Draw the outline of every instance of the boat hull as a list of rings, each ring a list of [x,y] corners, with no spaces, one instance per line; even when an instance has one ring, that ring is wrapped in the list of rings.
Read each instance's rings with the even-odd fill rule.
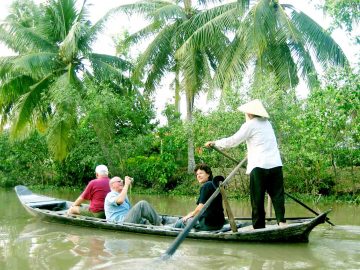
[[[166,226],[160,226],[126,223],[117,223],[109,222],[103,219],[96,218],[77,215],[68,215],[66,212],[72,202],[45,196],[34,194],[26,186],[16,186],[15,191],[21,203],[30,214],[39,218],[47,221],[101,229],[112,230],[120,232],[127,232],[175,237],[183,230]],[[310,232],[318,225],[325,222],[328,211],[313,218],[308,218],[292,220],[286,227],[280,227],[275,224],[267,224],[266,228],[254,230],[249,226],[249,222],[237,222],[239,228],[237,232],[232,232],[229,225],[225,225],[223,229],[218,231],[198,231],[192,230],[187,237],[197,239],[226,241],[243,242],[308,242]]]

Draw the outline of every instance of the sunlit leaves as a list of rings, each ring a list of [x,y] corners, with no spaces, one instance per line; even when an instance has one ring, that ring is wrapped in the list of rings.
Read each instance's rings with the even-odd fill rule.
[[[71,144],[71,132],[76,129],[77,123],[82,115],[81,105],[86,97],[86,88],[84,88],[83,81],[86,76],[97,82],[106,81],[114,86],[114,91],[124,94],[132,86],[125,74],[131,67],[126,61],[113,56],[98,54],[92,54],[91,47],[108,18],[112,13],[108,13],[94,25],[89,21],[86,2],[78,9],[75,0],[51,0],[38,6],[29,1],[21,0],[14,3],[11,15],[0,26],[1,40],[18,54],[12,57],[4,57],[0,59],[0,94],[2,98],[0,103],[1,125],[10,125],[13,136],[24,137],[35,129],[46,133],[50,149],[56,158],[64,159]]]

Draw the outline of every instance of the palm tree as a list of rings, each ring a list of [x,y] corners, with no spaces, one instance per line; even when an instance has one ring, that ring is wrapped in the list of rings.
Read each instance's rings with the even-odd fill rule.
[[[189,50],[207,47],[213,41],[212,32],[221,30],[233,37],[222,58],[215,76],[215,80],[220,87],[225,88],[244,74],[250,70],[253,74],[253,82],[259,82],[262,76],[273,74],[280,89],[286,89],[296,86],[299,82],[299,75],[307,82],[310,89],[318,85],[317,71],[315,67],[315,62],[324,68],[330,65],[345,66],[349,63],[340,47],[321,26],[305,14],[288,4],[279,4],[279,0],[260,0],[251,5],[249,0],[240,0],[218,6],[198,14],[194,18],[189,31],[193,33],[186,41],[178,51],[179,56],[186,55]]]
[[[81,106],[86,95],[86,90],[83,84],[84,78],[87,77],[92,80],[105,80],[117,85],[122,85],[128,81],[123,75],[123,71],[129,68],[126,62],[114,56],[93,53],[90,46],[95,40],[111,13],[107,14],[93,25],[89,20],[85,0],[79,10],[76,7],[76,0],[50,0],[39,6],[28,0],[20,1],[14,3],[11,13],[0,26],[0,40],[15,52],[16,56],[0,57],[0,106],[1,126],[10,125],[11,133],[15,138],[20,138],[28,135],[31,131],[36,129],[46,133],[49,147],[56,159],[62,160],[66,155],[71,144],[72,132],[84,112]]]
[[[134,73],[134,79],[141,79],[141,74],[146,74],[145,79],[145,90],[152,92],[167,73],[173,73],[175,78],[175,108],[179,109],[179,93],[182,88],[185,91],[187,110],[186,118],[188,134],[188,173],[192,172],[195,166],[194,149],[194,140],[192,132],[192,115],[194,108],[194,100],[197,94],[211,90],[211,71],[215,70],[217,64],[221,54],[217,47],[224,47],[227,40],[226,36],[220,31],[213,34],[214,42],[205,48],[192,48],[180,57],[176,57],[176,52],[185,41],[189,38],[192,33],[187,30],[190,29],[191,18],[200,12],[200,11],[193,8],[191,0],[180,1],[152,0],[146,0],[133,4],[125,5],[116,9],[129,14],[138,13],[142,14],[150,23],[145,27],[131,36],[131,42],[136,43],[145,38],[153,37],[153,39],[144,52],[139,57]],[[199,4],[205,3],[207,1],[201,0]]]

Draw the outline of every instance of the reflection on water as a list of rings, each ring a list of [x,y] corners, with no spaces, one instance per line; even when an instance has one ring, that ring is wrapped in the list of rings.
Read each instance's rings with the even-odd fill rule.
[[[337,205],[330,217],[335,224],[344,224],[333,227],[325,224],[318,227],[310,234],[310,244],[271,244],[249,243],[230,243],[194,240],[185,240],[173,257],[166,261],[160,260],[161,256],[175,238],[160,237],[85,228],[40,221],[28,214],[19,203],[13,191],[0,191],[0,269],[73,269],[212,269],[344,269],[360,269],[360,223],[357,217],[348,222],[348,217],[358,213],[359,207]],[[195,200],[184,198],[168,198],[153,196],[146,197],[160,212],[181,215],[194,207]],[[303,215],[308,213],[302,209],[298,209],[290,202],[287,206],[287,213],[293,215]],[[237,217],[250,210],[240,203],[233,202],[235,208],[247,208],[238,210]],[[321,206],[322,209],[332,208],[328,206]]]

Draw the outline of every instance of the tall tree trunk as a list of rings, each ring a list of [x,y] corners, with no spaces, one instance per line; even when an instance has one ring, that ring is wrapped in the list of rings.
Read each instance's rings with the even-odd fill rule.
[[[175,110],[175,114],[180,115],[180,88],[179,73],[179,69],[177,64],[176,63],[175,70],[175,98],[174,102]]]
[[[193,118],[192,116],[194,100],[195,92],[193,88],[193,83],[189,82],[192,80],[185,75],[185,88],[186,96],[187,110],[186,123],[188,138],[188,174],[192,173],[195,168],[195,162],[194,143],[193,122]],[[192,14],[192,0],[184,0],[184,4],[185,12],[186,13],[188,18],[191,18]]]
[[[195,164],[194,143],[193,122],[193,117],[192,117],[194,98],[193,91],[189,90],[186,91],[187,110],[186,123],[186,127],[188,138],[188,174],[192,173],[195,168]]]

